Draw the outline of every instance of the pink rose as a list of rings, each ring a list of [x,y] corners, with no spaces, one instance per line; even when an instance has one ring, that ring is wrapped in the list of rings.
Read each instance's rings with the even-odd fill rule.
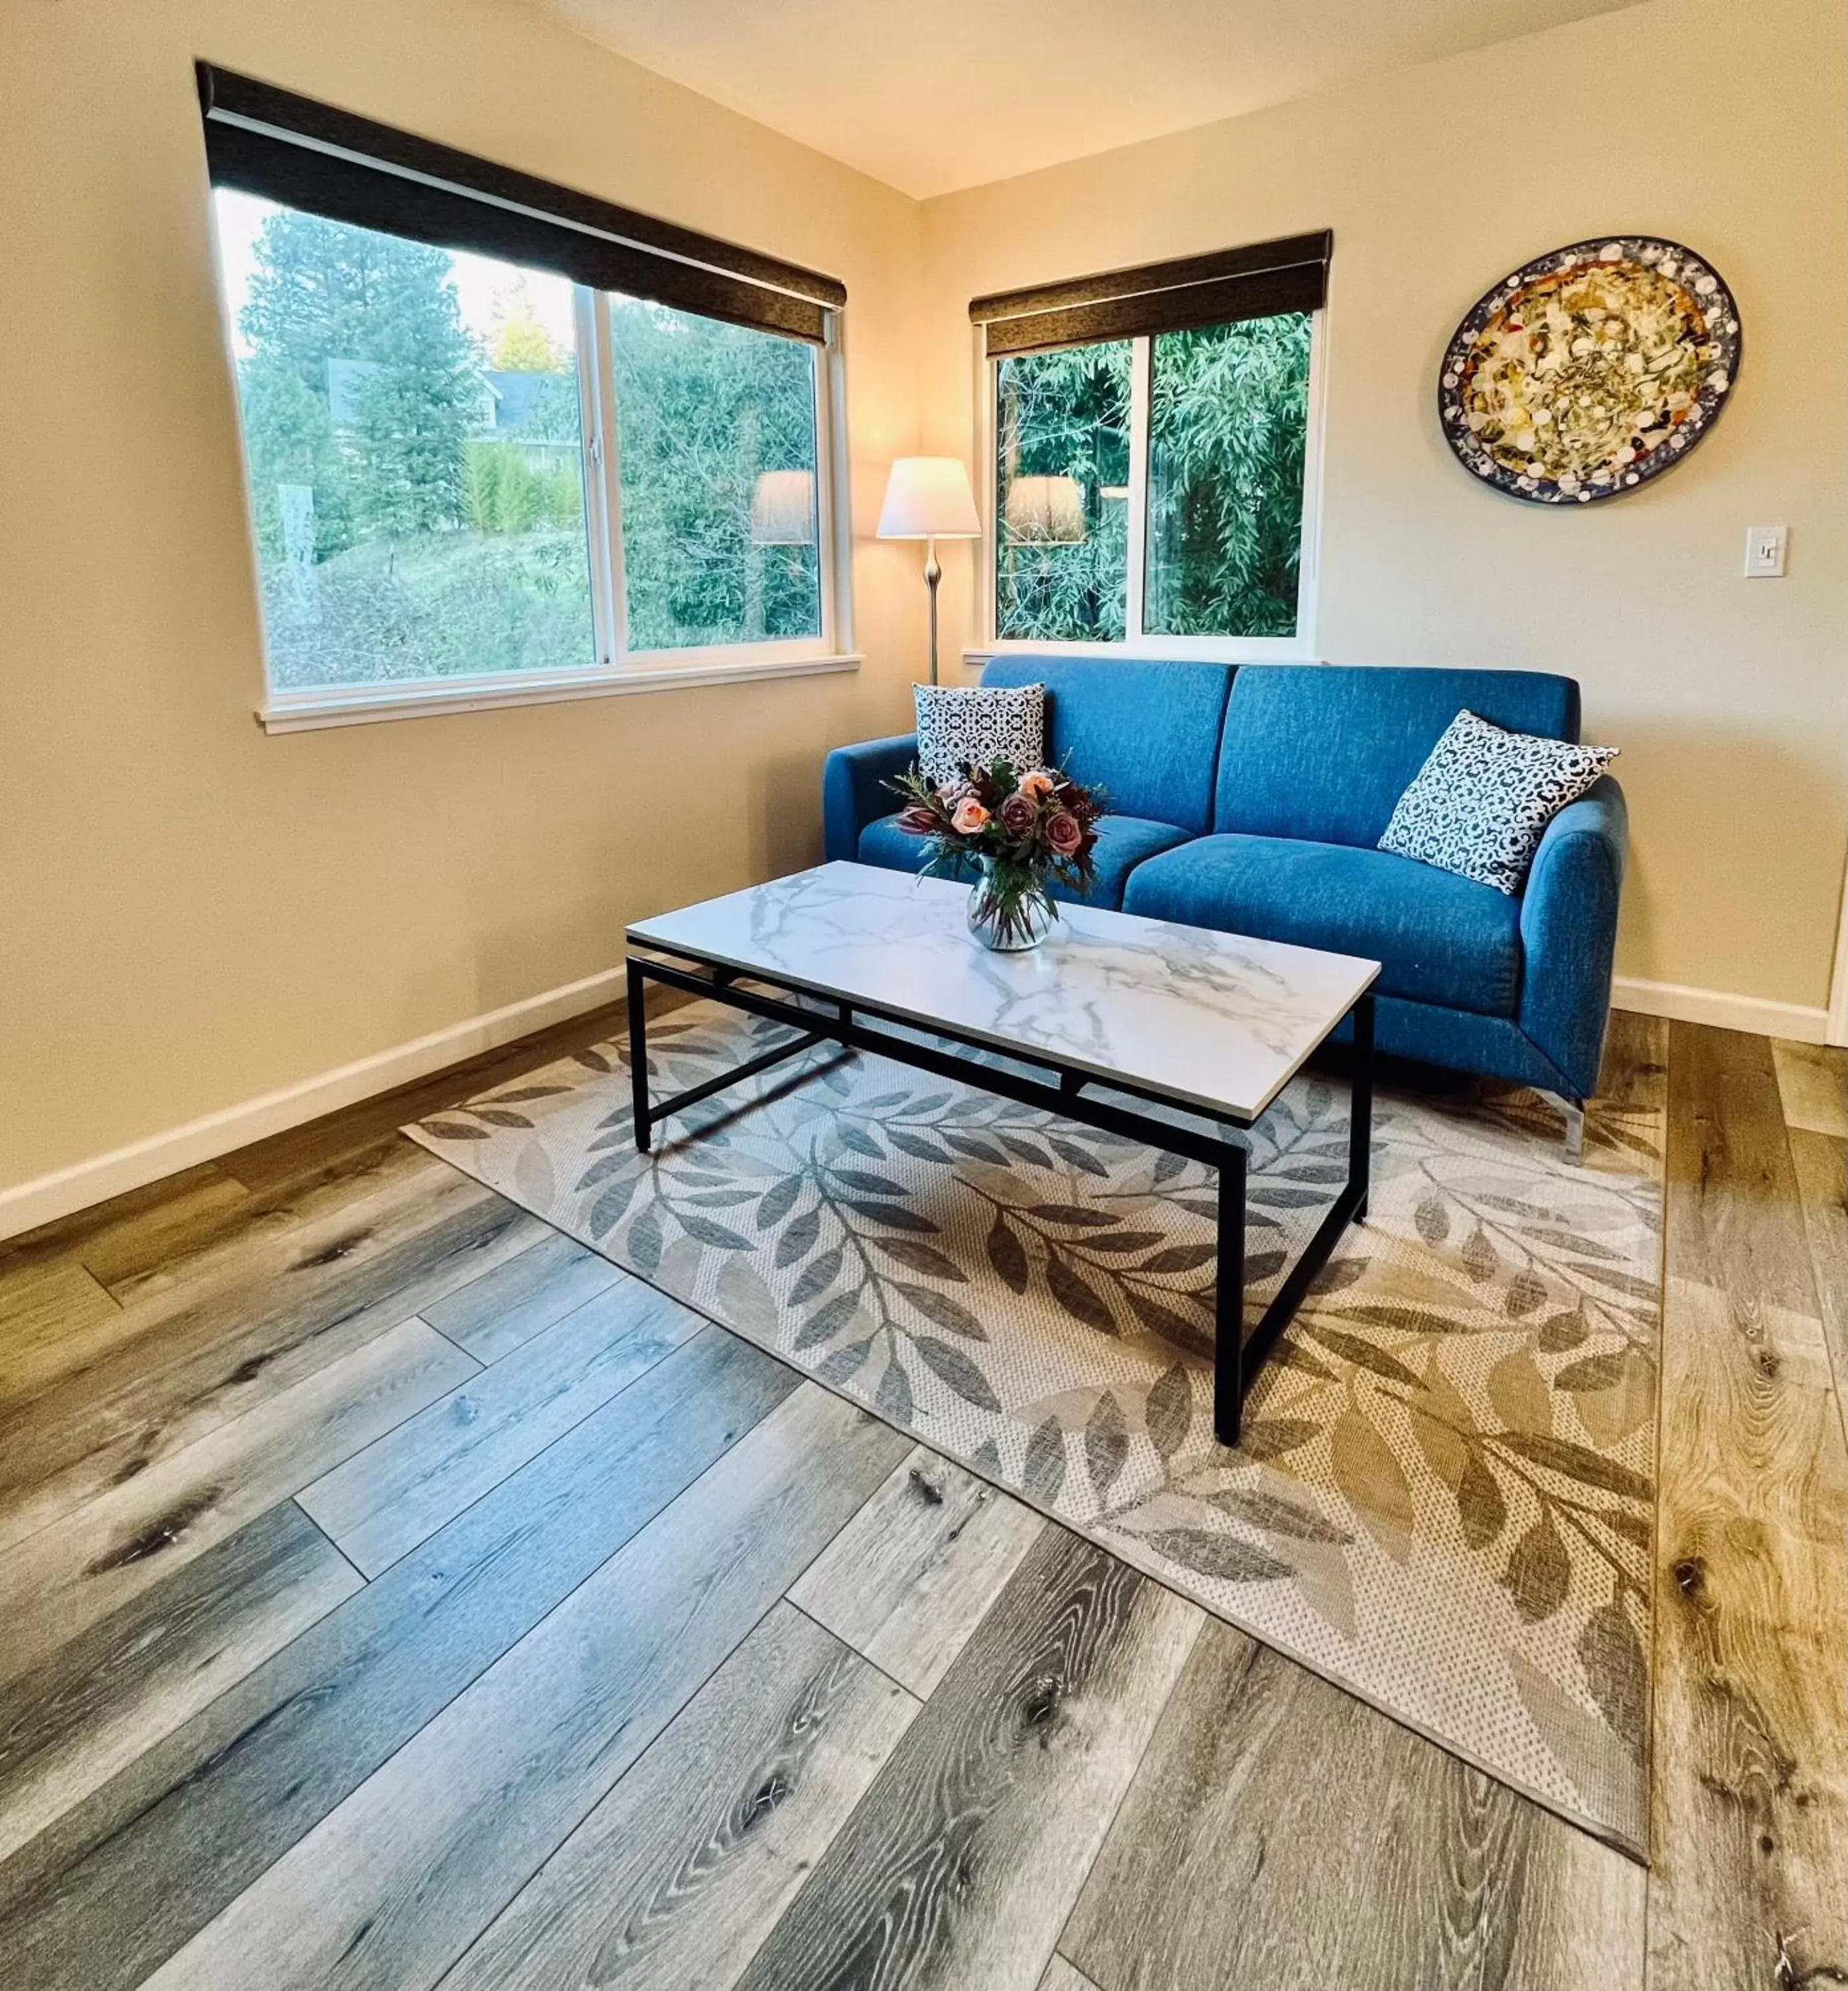
[[[1047,841],[1053,854],[1061,857],[1070,857],[1077,853],[1083,839],[1083,830],[1077,818],[1067,811],[1061,810],[1052,815],[1046,826]]]
[[[1009,795],[1000,805],[999,813],[1004,828],[1013,836],[1022,837],[1031,833],[1037,815],[1036,804],[1023,790]]]
[[[1030,771],[1022,777],[1019,783],[1019,792],[1033,802],[1043,799],[1051,792],[1054,784],[1054,777],[1047,771],[1043,769]]]
[[[990,812],[972,795],[965,795],[956,805],[952,819],[953,828],[964,836],[973,836],[979,832],[990,821]]]

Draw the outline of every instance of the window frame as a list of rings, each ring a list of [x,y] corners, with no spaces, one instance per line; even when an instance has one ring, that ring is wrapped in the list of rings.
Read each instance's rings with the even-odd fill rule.
[[[965,664],[979,665],[995,656],[1044,655],[1241,662],[1315,661],[1326,383],[1327,305],[1312,311],[1296,629],[1291,637],[1167,635],[1144,631],[1150,403],[1154,334],[1131,337],[1130,459],[1125,637],[1121,642],[1010,638],[997,636],[999,526],[998,405],[999,358],[988,357],[982,325],[975,325],[972,344],[977,439],[982,467],[976,496],[982,526],[980,583],[978,590],[979,641],[964,650]]]
[[[238,443],[245,533],[257,601],[264,696],[254,716],[266,733],[284,733],[454,712],[855,670],[863,659],[854,651],[845,412],[846,379],[841,311],[825,311],[824,343],[795,340],[809,349],[814,380],[818,577],[821,628],[816,637],[643,650],[631,649],[627,642],[620,502],[619,424],[611,343],[609,292],[573,284],[594,661],[581,667],[546,671],[482,672],[290,688],[277,685],[271,673],[269,633],[261,604],[261,560],[237,366],[234,315],[213,213],[212,257],[226,382]]]

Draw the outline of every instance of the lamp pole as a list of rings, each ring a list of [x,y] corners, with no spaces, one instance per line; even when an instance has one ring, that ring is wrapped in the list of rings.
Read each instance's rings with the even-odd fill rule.
[[[934,536],[927,537],[927,555],[924,573],[928,594],[930,681],[933,687],[938,684],[938,589],[941,570],[935,553]]]

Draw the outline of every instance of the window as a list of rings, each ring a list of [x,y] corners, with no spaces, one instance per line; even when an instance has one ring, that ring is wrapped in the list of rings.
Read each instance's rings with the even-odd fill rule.
[[[976,301],[971,313],[984,328],[992,393],[992,638],[998,644],[1159,648],[1164,654],[1235,657],[1300,652],[1313,541],[1314,359],[1329,243],[1321,236]]]
[[[997,365],[996,635],[1004,639],[1121,642],[1125,634],[1132,348],[1126,341],[1002,359]]]
[[[764,260],[614,210],[625,238],[588,237],[580,221],[553,241],[543,214],[508,220],[482,194],[458,195],[447,209],[395,168],[328,158],[247,107],[298,117],[301,101],[216,71],[204,73],[216,228],[233,349],[262,606],[272,724],[299,713],[563,695],[724,669],[828,667],[844,638],[829,530],[831,307],[758,283]],[[380,149],[414,148],[418,173],[505,175],[340,113],[317,110],[318,138],[330,117]],[[647,226],[676,238],[656,267],[631,238]],[[686,257],[689,245],[753,272],[743,281]],[[546,189],[577,216],[586,198]],[[535,254],[488,254],[477,238]],[[254,127],[268,149],[243,152]]]
[[[271,686],[275,690],[584,668],[597,663],[586,515],[584,437],[572,286],[561,277],[424,246],[220,189],[215,200],[233,323],[239,396]]]
[[[611,301],[610,313],[620,456],[622,554],[628,645],[642,652],[820,638],[823,630],[817,503],[816,378],[812,349],[789,340],[628,299]]]

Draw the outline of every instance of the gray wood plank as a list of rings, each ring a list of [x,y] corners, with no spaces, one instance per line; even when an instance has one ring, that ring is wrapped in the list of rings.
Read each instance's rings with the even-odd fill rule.
[[[208,1162],[149,1187],[141,1193],[103,1206],[72,1247],[77,1258],[113,1293],[160,1272],[214,1237],[247,1220],[254,1206],[250,1191],[214,1164]]]
[[[0,1683],[43,1662],[58,1647],[309,1481],[480,1371],[473,1359],[414,1317],[85,1504],[0,1554]]]
[[[155,1251],[165,1254],[199,1222],[206,1210],[249,1199],[247,1189],[230,1180],[216,1164],[206,1162],[55,1220],[30,1232],[0,1241],[0,1293],[14,1271],[50,1263],[82,1264],[106,1281],[121,1270],[126,1254],[139,1254],[134,1240],[157,1240]]]
[[[1778,1310],[1812,1319],[1819,1314],[1802,1220],[1768,1040],[1677,1023],[1670,1030],[1666,1258],[1672,1275],[1737,1294],[1742,1307]]]
[[[214,1211],[172,1249],[121,1285],[110,1314],[68,1326],[57,1341],[15,1351],[0,1383],[0,1398],[8,1405],[29,1398],[34,1429],[69,1404],[83,1401],[99,1367],[107,1363],[156,1373],[182,1340],[206,1323],[220,1339],[235,1329],[243,1312],[261,1308],[281,1288],[297,1296],[349,1280],[378,1254],[461,1207],[488,1206],[478,1184],[461,1191],[432,1172],[433,1159],[406,1144],[377,1167],[281,1205],[260,1203],[247,1196],[235,1209]],[[182,1217],[192,1205],[185,1177],[169,1186]],[[137,1212],[138,1220],[153,1221],[162,1214],[158,1204]],[[416,1308],[399,1308],[393,1321]],[[61,1263],[78,1263],[68,1252]]]
[[[425,1319],[485,1364],[494,1363],[599,1294],[621,1281],[636,1283],[631,1275],[567,1237],[553,1232],[425,1309]]]
[[[32,1373],[57,1369],[65,1360],[59,1351],[86,1329],[107,1331],[116,1323],[122,1309],[94,1276],[73,1258],[60,1258],[47,1261],[24,1262],[0,1270],[0,1401],[24,1392]]]
[[[441,1984],[442,1991],[555,1991],[590,1986],[611,1991],[727,1991],[918,1710],[917,1701],[796,1611],[778,1605]]]
[[[1098,1988],[1060,1955],[1055,1953],[1040,1981],[1037,1991],[1098,1991]]]
[[[906,1991],[1033,1991],[1047,1965],[1062,1925],[1203,1620],[1198,1608],[1062,1529],[1048,1526],[741,1979],[740,1991],[906,1987]]]
[[[1848,1980],[1848,1703],[1843,1692],[1843,1652],[1848,1649],[1848,1458],[1771,1051],[1764,1039],[1676,1025],[1671,1036],[1668,1196],[1669,1272],[1664,1313],[1656,1594],[1649,1983],[1659,1991]]]
[[[0,1859],[4,1859],[361,1587],[361,1575],[291,1503],[277,1505],[63,1646],[49,1661],[0,1690]]]
[[[1637,1981],[1642,1965],[1644,1876],[1634,1864],[1231,1627],[1214,1621],[1203,1632],[1059,1944],[1079,1969],[1113,1991],[1204,1991],[1261,1984],[1285,1991],[1363,1984],[1370,1991],[1440,1991],[1492,1985],[1507,1991],[1572,1991]]]
[[[1848,1414],[1848,1142],[1799,1130],[1790,1132],[1789,1138],[1838,1407]]]
[[[806,1382],[148,1979],[148,1991],[311,1991],[390,1984],[395,1991],[427,1991],[516,1894],[768,1610],[794,1577],[870,1495],[907,1447],[905,1439],[859,1408]]]
[[[0,1867],[0,1982],[11,1991],[128,1991],[205,1925],[795,1387],[798,1377],[748,1345],[714,1328],[703,1332],[59,1820]]]
[[[227,1272],[202,1298],[159,1294],[124,1309],[121,1328],[41,1390],[0,1408],[0,1547],[19,1540],[352,1351],[532,1240],[538,1220],[440,1164],[386,1209],[350,1213],[346,1228],[318,1224],[306,1241],[290,1230],[252,1252],[240,1276]]]
[[[1848,1057],[1840,1050],[1816,1045],[1777,1040],[1771,1046],[1780,1101],[1786,1127],[1837,1138],[1848,1139]]]
[[[301,1506],[369,1577],[377,1574],[700,1330],[705,1322],[689,1309],[636,1280],[625,1278],[308,1485],[297,1496]]]
[[[949,1461],[919,1445],[793,1588],[791,1601],[921,1698],[927,1698],[1046,1524],[1036,1513]]]

